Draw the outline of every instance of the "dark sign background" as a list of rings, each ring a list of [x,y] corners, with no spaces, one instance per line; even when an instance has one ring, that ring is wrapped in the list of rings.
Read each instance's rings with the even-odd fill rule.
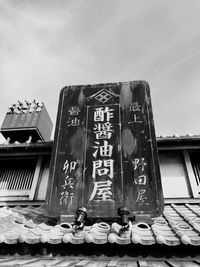
[[[163,199],[153,118],[149,87],[147,83],[142,81],[120,83],[74,86],[68,86],[62,89],[60,95],[54,143],[50,169],[50,178],[46,202],[50,217],[74,214],[78,207],[85,206],[88,211],[88,216],[105,218],[110,217],[117,217],[117,208],[124,206],[130,210],[131,214],[148,214],[152,216],[159,216],[163,210]]]

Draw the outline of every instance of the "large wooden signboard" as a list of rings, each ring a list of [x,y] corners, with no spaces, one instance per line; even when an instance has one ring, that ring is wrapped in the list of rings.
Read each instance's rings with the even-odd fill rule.
[[[147,82],[141,81],[129,82],[105,84],[74,86],[67,86],[61,91],[59,103],[55,136],[50,171],[50,180],[46,202],[50,216],[57,216],[74,214],[78,207],[86,207],[89,217],[117,217],[117,209],[122,206],[130,210],[131,215],[145,214],[151,216],[158,216],[163,210],[163,200],[156,142],[149,87]]]

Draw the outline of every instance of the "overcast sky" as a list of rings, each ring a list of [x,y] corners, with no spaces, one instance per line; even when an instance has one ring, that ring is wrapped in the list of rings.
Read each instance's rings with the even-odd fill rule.
[[[0,125],[9,105],[25,99],[30,101],[34,99],[44,102],[55,125],[60,89],[67,85],[138,80],[145,80],[150,84],[156,132],[157,136],[162,134],[171,135],[176,133],[183,135],[189,133],[200,134],[200,0],[84,0],[61,0],[57,1],[43,0],[0,0]]]

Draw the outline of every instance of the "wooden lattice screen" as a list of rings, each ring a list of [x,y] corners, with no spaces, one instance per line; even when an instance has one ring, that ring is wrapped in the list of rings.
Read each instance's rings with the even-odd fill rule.
[[[19,197],[24,197],[24,199],[33,199],[34,193],[36,186],[39,174],[41,164],[41,160],[36,159],[38,158],[21,159],[17,158],[19,159],[14,158],[16,159],[11,159],[1,160],[0,163],[0,199],[4,198]]]

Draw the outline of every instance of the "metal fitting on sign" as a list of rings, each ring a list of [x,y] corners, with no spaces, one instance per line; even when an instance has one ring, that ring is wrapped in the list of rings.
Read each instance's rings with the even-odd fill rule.
[[[129,221],[128,217],[130,213],[128,209],[125,207],[120,207],[122,208],[118,208],[118,215],[121,216],[121,222],[122,226],[126,227],[127,226],[129,225]]]
[[[87,209],[83,207],[79,208],[78,209],[76,212],[75,225],[79,227],[77,228],[83,228],[84,226],[84,221],[87,217]]]

